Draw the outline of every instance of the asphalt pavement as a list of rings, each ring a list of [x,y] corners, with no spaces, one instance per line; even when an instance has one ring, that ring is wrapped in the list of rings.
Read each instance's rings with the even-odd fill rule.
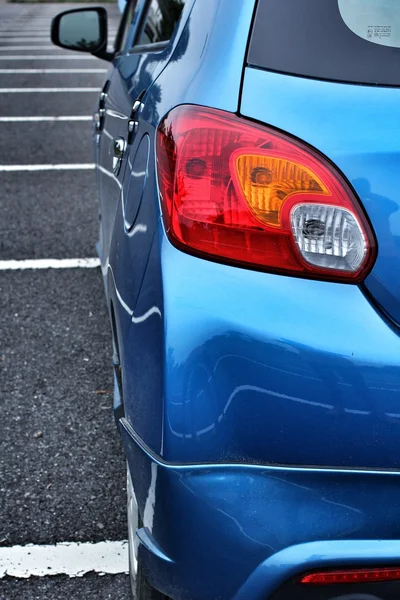
[[[0,265],[0,436],[0,549],[29,544],[34,546],[69,542],[123,541],[127,538],[125,510],[125,463],[112,412],[112,354],[110,330],[99,268],[36,269],[10,270],[5,261],[96,257],[95,246],[98,235],[97,198],[91,141],[91,117],[109,63],[55,48],[49,40],[50,20],[56,13],[81,5],[57,4],[8,4],[0,2]],[[6,576],[0,579],[0,600],[69,599],[129,599],[128,576],[90,573],[74,579],[63,575],[22,578]],[[33,165],[89,165],[87,169],[33,170],[29,170]],[[112,29],[117,29],[118,7],[106,4],[112,19]],[[70,87],[95,89],[99,91],[70,92]],[[80,117],[80,120],[49,120],[54,117]],[[37,121],[28,117],[45,117]]]

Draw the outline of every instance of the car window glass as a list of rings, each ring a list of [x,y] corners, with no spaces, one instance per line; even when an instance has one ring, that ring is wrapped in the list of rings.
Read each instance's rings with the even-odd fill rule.
[[[400,47],[400,13],[398,0],[380,0],[377,4],[376,0],[338,0],[340,13],[343,20],[350,29],[357,35],[363,39],[373,43],[398,48]]]
[[[400,0],[259,0],[255,16],[249,47],[247,61],[251,66],[283,73],[320,79],[366,84],[400,86]]]
[[[128,0],[125,6],[124,12],[121,20],[116,40],[115,46],[117,51],[122,51],[126,48],[131,25],[134,17],[137,0]]]
[[[151,0],[148,5],[143,27],[138,41],[138,45],[145,45],[167,41],[171,38],[180,18],[186,0]]]

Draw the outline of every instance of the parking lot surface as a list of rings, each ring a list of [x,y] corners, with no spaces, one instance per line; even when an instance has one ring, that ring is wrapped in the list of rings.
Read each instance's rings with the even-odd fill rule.
[[[94,258],[97,238],[97,196],[91,144],[91,117],[109,64],[83,55],[52,47],[49,36],[51,18],[57,13],[80,5],[58,4],[6,4],[0,2],[0,332],[0,421],[3,425],[0,446],[0,553],[20,545],[39,546],[64,542],[76,543],[121,542],[127,538],[125,515],[125,464],[112,413],[112,354],[110,330],[99,268],[34,268],[44,259],[69,259]],[[81,577],[70,577],[63,574],[27,578],[0,576],[0,600],[49,599],[95,599],[128,598],[128,575],[112,574],[91,572]],[[111,30],[115,31],[118,21],[118,7],[106,4],[111,20]]]

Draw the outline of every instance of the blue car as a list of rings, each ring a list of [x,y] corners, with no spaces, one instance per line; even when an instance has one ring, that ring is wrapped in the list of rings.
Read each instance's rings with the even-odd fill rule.
[[[69,11],[55,18],[52,28],[53,43],[111,61],[95,114],[94,143],[100,204],[100,236],[98,246],[114,342],[115,412],[127,459],[130,568],[133,595],[139,600],[377,600],[400,599],[400,7],[394,0],[127,0],[113,51],[107,48],[107,15],[103,7]]]

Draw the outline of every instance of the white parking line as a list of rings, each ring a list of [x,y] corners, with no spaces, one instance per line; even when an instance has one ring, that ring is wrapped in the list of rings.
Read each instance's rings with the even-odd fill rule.
[[[29,31],[34,32],[32,33],[38,32],[42,33],[49,32],[50,27],[48,28],[44,25],[38,27],[29,26],[31,27],[24,27],[4,28],[4,27],[0,29],[0,33],[7,32],[22,32]]]
[[[75,164],[46,164],[14,165],[0,165],[0,172],[28,172],[60,170],[90,170],[95,168],[94,163],[79,163]]]
[[[101,88],[95,87],[80,87],[58,88],[24,88],[0,88],[0,93],[55,93],[63,93],[74,92],[72,93],[81,92],[97,92],[101,91]]]
[[[51,50],[55,51],[53,50],[59,49],[54,46],[50,45],[40,45],[36,46],[34,45],[22,46],[18,45],[12,46],[1,46],[0,44],[0,51],[19,50]],[[59,48],[60,51],[63,51],[63,49]]]
[[[112,574],[128,573],[128,541],[105,541],[97,543],[59,543],[55,545],[33,545],[6,547],[0,548],[0,578],[7,576],[22,578],[62,575],[73,577],[80,577],[89,572]]]
[[[0,261],[0,270],[13,270],[58,269],[85,268],[98,268],[100,265],[100,258],[73,258],[71,259],[37,259],[15,260],[4,260]],[[0,571],[1,569],[1,557],[0,559]]]
[[[4,28],[0,29],[0,34],[11,33],[18,33],[20,34],[27,33],[35,35],[35,34],[40,35],[44,35],[46,34],[50,35],[50,29],[51,31],[50,23],[48,27],[44,26],[36,28],[29,27],[17,28]]]
[[[50,33],[51,21],[47,22],[49,23],[44,23],[37,27],[35,27],[28,22],[26,27],[19,27],[19,26],[11,28],[9,27],[1,27],[0,33],[17,33],[21,32],[22,33],[26,32],[39,33]],[[110,30],[110,32],[116,32],[116,30]],[[20,24],[25,26],[25,23]]]
[[[0,35],[3,36],[9,36],[21,34],[25,35],[26,34],[30,36],[42,36],[46,33],[49,37],[50,35],[50,26],[45,32],[43,27],[40,31],[36,30],[33,30],[29,28],[19,29],[8,29],[10,28],[0,30]]]
[[[0,69],[0,74],[55,74],[59,73],[70,74],[84,74],[82,73],[91,74],[99,74],[106,73],[108,69]]]
[[[8,35],[7,36],[0,34],[0,44],[6,44],[13,43],[22,44],[28,42],[32,43],[33,42],[38,42],[39,44],[43,44],[46,42],[50,43],[50,35],[42,35],[34,37],[28,36]],[[64,50],[58,46],[52,45],[51,48],[56,51],[57,50]],[[109,40],[113,40],[115,36],[109,36]]]
[[[23,122],[21,123],[30,122],[53,122],[86,121],[91,121],[93,116],[29,116],[23,117],[0,117],[0,122]]]
[[[5,37],[18,36],[22,38],[26,36],[29,37],[47,37],[48,41],[50,42],[51,31],[50,26],[49,28],[38,30],[32,30],[28,28],[23,30],[0,30],[0,37]]]
[[[15,37],[19,37],[22,39],[27,39],[24,37],[33,37],[37,38],[41,37],[45,37],[50,41],[50,26],[49,28],[38,30],[33,30],[29,28],[21,30],[10,30],[8,29],[0,30],[0,38]],[[111,37],[116,35],[117,31],[108,31],[108,35]]]
[[[78,56],[74,54],[70,56],[71,55],[65,55],[63,54],[58,56],[52,55],[16,55],[0,56],[0,60],[19,60],[17,61],[26,60],[31,60],[29,61],[36,60],[96,60],[96,57],[90,55]]]
[[[13,42],[17,43],[26,42],[37,42],[41,43],[46,41],[50,42],[50,35],[42,35],[34,37],[27,37],[23,36],[23,37],[12,34],[8,35],[0,34],[0,43],[9,43]],[[59,47],[52,46],[53,49],[57,49]]]

